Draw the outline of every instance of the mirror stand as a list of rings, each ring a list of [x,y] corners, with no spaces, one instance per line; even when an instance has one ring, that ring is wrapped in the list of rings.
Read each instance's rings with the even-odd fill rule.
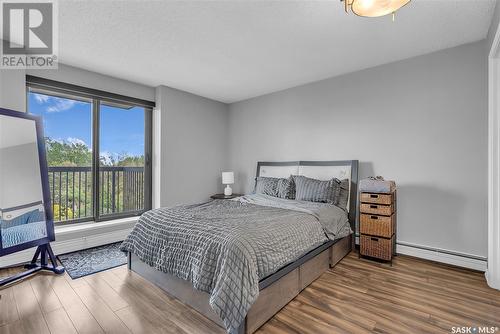
[[[41,271],[46,271],[58,274],[64,273],[64,267],[58,266],[56,258],[49,243],[55,240],[54,219],[51,201],[47,159],[44,139],[42,118],[22,112],[0,108],[0,257],[38,246],[31,262],[25,266],[26,271],[14,275],[0,280],[0,287],[14,282]]]
[[[28,270],[6,278],[0,280],[0,287],[6,285],[35,273],[43,270],[53,272],[56,274],[63,274],[65,270],[63,266],[57,266],[57,261],[55,256],[49,243],[45,244],[39,245],[36,250],[33,258],[31,262],[24,267]],[[37,262],[40,257],[40,263]],[[49,260],[51,264],[48,263]]]

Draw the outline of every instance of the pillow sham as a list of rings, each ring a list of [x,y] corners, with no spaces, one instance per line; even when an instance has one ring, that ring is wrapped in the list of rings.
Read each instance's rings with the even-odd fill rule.
[[[349,180],[347,179],[341,181],[336,178],[332,178],[331,180],[324,181],[297,175],[293,177],[295,182],[296,200],[326,203],[334,204],[346,210],[349,193]]]
[[[295,186],[293,178],[291,176],[288,178],[258,177],[256,178],[256,182],[255,189],[254,193],[261,194],[287,199],[294,199],[295,195]]]
[[[344,179],[340,181],[339,188],[339,195],[338,200],[336,205],[341,208],[347,210],[348,210],[347,205],[348,205],[349,193],[349,188],[350,184],[349,179]]]

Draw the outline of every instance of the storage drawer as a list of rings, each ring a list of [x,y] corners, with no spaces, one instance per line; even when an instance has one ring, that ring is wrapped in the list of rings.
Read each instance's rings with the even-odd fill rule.
[[[314,258],[306,262],[299,267],[299,286],[300,290],[305,288],[320,276],[327,270],[329,269],[329,261],[330,259],[329,248],[318,255]]]
[[[394,211],[394,206],[393,204],[387,205],[376,204],[366,203],[361,203],[360,206],[360,212],[363,213],[379,215],[391,216]]]
[[[360,234],[367,234],[375,236],[379,236],[389,238],[395,233],[395,214],[388,216],[373,215],[365,214],[360,214]]]
[[[360,235],[360,255],[368,256],[384,260],[391,260],[393,252],[393,242],[394,236],[390,238],[377,237],[365,235]]]
[[[388,205],[393,203],[393,194],[389,194],[371,193],[361,193],[360,200],[361,202],[368,203],[383,204]]]

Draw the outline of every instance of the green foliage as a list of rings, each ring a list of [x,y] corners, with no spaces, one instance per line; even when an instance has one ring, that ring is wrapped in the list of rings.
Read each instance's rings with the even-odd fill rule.
[[[116,166],[127,167],[143,167],[144,165],[144,156],[125,156],[120,159],[116,164]]]
[[[49,167],[69,167],[66,172],[57,172],[49,175],[50,190],[55,192],[51,195],[53,201],[54,221],[64,221],[89,217],[92,213],[92,199],[93,195],[92,186],[92,172],[88,171],[76,171],[70,167],[88,167],[92,165],[92,151],[84,142],[70,142],[60,141],[47,137],[46,142],[47,158]],[[99,202],[101,214],[131,211],[139,210],[142,206],[144,181],[140,172],[128,170],[120,167],[144,167],[144,156],[130,156],[126,154],[114,154],[107,157],[100,157],[100,166],[117,167],[110,170],[100,170],[100,193]]]
[[[45,141],[46,145],[48,165],[51,166],[63,166],[67,167],[74,166],[91,166],[92,158],[92,154],[87,145],[80,143],[70,143],[58,141],[47,137]]]
[[[46,145],[48,165],[51,166],[76,167],[91,166],[92,162],[92,153],[89,147],[83,143],[72,143],[55,140],[47,136],[45,140]],[[103,157],[100,158],[100,165],[103,166],[138,167],[144,167],[144,156],[130,156],[126,154],[122,154],[117,156],[113,156],[106,159]]]
[[[108,166],[129,167],[144,167],[144,156],[130,156],[126,154],[120,154],[122,155],[103,157],[102,155],[100,158],[100,166]]]
[[[53,207],[54,221],[60,221],[64,220],[73,219],[74,217],[74,213],[71,208],[64,208],[64,209],[58,204],[54,204]]]

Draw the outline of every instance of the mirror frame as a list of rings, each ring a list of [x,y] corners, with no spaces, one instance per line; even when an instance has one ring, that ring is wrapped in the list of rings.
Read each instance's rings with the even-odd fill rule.
[[[49,183],[48,176],[48,169],[44,137],[42,117],[40,117],[23,112],[0,108],[0,116],[5,116],[25,119],[35,122],[38,152],[42,188],[43,202],[45,212],[47,235],[45,238],[34,240],[12,246],[4,249],[2,246],[1,229],[0,230],[0,256],[3,256],[23,250],[38,246],[43,245],[55,240],[55,235]]]

